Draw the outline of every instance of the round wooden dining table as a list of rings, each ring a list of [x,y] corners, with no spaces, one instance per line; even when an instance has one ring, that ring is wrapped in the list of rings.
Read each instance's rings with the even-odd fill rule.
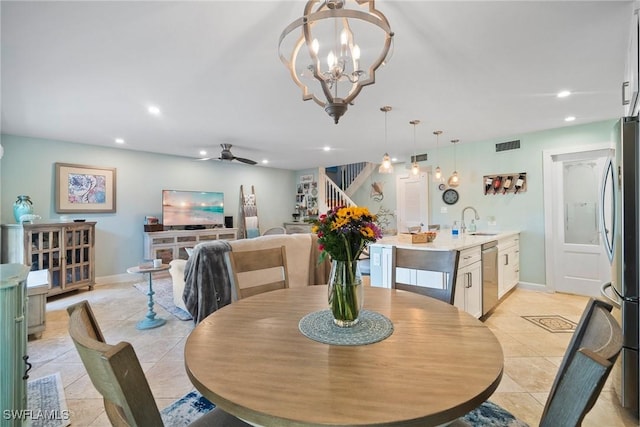
[[[503,353],[497,338],[483,323],[455,307],[434,299],[405,291],[371,287],[365,287],[364,308],[384,315],[393,323],[393,333],[382,341],[365,345],[329,345],[308,338],[299,331],[298,322],[307,314],[327,308],[327,286],[309,286],[272,291],[236,301],[211,314],[194,328],[185,344],[185,362],[187,373],[197,390],[222,409],[254,425],[267,426],[358,426],[369,425],[392,426],[437,426],[454,420],[484,402],[497,388],[503,373]]]

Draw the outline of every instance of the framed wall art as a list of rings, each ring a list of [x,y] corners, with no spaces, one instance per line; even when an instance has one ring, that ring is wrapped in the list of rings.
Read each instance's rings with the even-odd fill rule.
[[[73,164],[55,163],[55,209],[57,213],[116,213],[116,169]]]

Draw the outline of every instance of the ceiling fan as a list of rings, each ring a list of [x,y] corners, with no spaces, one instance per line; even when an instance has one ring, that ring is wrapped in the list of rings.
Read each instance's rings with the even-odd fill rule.
[[[222,151],[218,159],[221,160],[231,161],[235,160],[251,165],[257,164],[257,162],[249,159],[234,156],[230,151],[233,144],[220,144],[222,148]]]

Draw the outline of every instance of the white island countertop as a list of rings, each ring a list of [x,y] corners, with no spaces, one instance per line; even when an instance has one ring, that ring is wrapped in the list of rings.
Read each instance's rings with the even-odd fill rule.
[[[519,231],[512,230],[508,231],[498,231],[484,232],[480,231],[475,234],[471,233],[465,233],[455,237],[451,235],[451,230],[441,230],[437,232],[437,238],[431,243],[410,243],[409,239],[396,236],[386,236],[371,245],[382,245],[421,250],[461,250],[472,247],[481,245],[488,242],[495,241],[519,234]]]

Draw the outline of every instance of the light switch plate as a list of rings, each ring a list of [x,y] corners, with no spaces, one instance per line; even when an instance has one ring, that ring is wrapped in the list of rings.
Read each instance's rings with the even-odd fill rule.
[[[448,213],[448,208],[446,206],[442,206],[440,210],[440,213]]]

